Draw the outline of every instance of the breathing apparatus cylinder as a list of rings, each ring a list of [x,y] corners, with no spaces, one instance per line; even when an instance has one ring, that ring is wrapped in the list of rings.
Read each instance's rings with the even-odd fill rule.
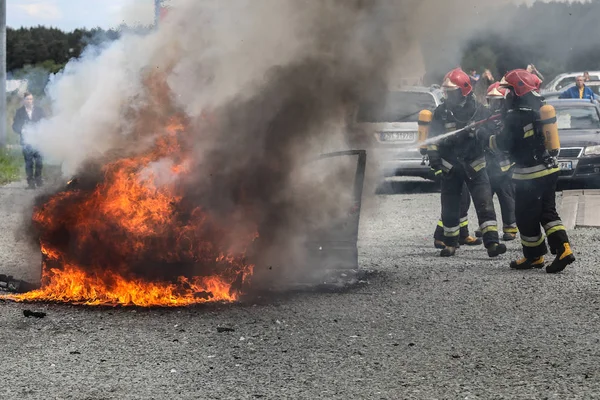
[[[427,153],[427,146],[422,144],[424,142],[428,139],[430,124],[432,120],[433,116],[432,112],[428,110],[423,110],[419,113],[418,122],[418,143],[421,144],[420,151],[421,154],[424,155]]]
[[[546,150],[554,157],[558,155],[560,148],[560,144],[557,120],[556,117],[556,112],[554,107],[550,105],[545,105],[540,108],[540,118],[541,116],[540,124],[541,124],[544,136],[544,142]]]

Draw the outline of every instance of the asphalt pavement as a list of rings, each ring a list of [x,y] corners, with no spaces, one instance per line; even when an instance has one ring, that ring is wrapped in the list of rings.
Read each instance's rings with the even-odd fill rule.
[[[240,304],[216,304],[179,309],[104,308],[0,302],[0,341],[3,355],[0,359],[0,399],[435,399],[600,399],[600,324],[599,230],[583,227],[570,232],[578,262],[556,276],[540,271],[511,271],[507,262],[520,254],[519,243],[508,243],[509,252],[497,259],[489,259],[483,248],[461,248],[455,258],[441,259],[432,245],[432,232],[439,213],[439,195],[433,187],[412,182],[407,186],[396,184],[394,193],[367,198],[361,219],[359,248],[361,267],[373,271],[365,282],[343,291],[294,293],[256,299]],[[29,279],[39,276],[39,257],[18,232],[21,213],[33,196],[18,183],[0,189],[0,241],[1,273],[9,273]],[[43,318],[23,316],[26,310],[46,312]],[[470,222],[475,226],[473,209]]]

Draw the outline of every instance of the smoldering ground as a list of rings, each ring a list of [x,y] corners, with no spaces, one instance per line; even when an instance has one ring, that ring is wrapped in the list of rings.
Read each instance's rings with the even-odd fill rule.
[[[310,161],[325,149],[343,149],[351,146],[343,132],[358,100],[378,95],[393,71],[403,52],[423,31],[422,20],[427,16],[420,1],[393,1],[331,0],[307,2],[276,0],[237,0],[228,2],[187,0],[178,2],[156,31],[146,35],[125,35],[117,41],[88,51],[80,60],[72,61],[47,89],[53,104],[53,116],[42,123],[25,139],[49,158],[61,160],[65,177],[78,176],[82,193],[106,179],[103,167],[125,157],[136,157],[150,150],[175,116],[186,125],[181,140],[186,153],[185,174],[175,175],[171,168],[178,155],[166,155],[152,164],[155,185],[176,183],[184,202],[202,207],[219,228],[218,238],[204,237],[240,254],[244,252],[239,240],[255,228],[260,237],[255,254],[257,265],[271,267],[267,280],[281,281],[306,269],[303,244],[310,232],[344,217],[353,205],[348,184],[349,162],[317,168]],[[60,227],[61,242],[76,235],[66,224]],[[31,230],[35,239],[44,234],[34,223]],[[37,202],[42,205],[53,194],[47,194]],[[74,207],[60,207],[66,214]],[[137,171],[136,180],[145,172]]]

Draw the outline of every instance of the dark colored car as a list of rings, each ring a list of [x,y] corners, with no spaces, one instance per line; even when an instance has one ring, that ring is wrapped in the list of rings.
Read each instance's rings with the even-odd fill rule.
[[[596,184],[600,183],[600,110],[598,103],[588,100],[548,100],[547,104],[551,105],[556,109],[561,147],[558,158],[561,173],[560,180],[567,181]]]

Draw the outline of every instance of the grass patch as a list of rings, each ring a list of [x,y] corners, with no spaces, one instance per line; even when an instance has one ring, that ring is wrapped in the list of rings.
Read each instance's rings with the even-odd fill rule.
[[[0,185],[23,179],[24,173],[24,160],[21,151],[6,149],[0,149]]]

